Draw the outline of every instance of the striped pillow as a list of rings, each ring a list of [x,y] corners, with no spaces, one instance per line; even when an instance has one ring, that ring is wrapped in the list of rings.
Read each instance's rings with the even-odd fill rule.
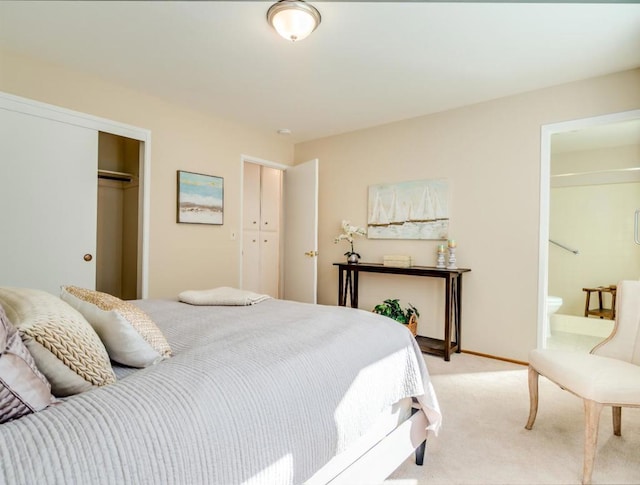
[[[172,355],[171,349],[165,337],[157,326],[147,314],[133,304],[103,292],[70,286],[63,286],[61,290],[61,298],[82,314],[95,330],[103,342],[111,359],[116,362],[127,366],[140,368],[149,366],[164,360]]]

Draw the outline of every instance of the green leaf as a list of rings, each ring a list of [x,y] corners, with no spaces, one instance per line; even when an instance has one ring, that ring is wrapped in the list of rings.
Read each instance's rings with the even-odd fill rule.
[[[403,310],[403,309],[399,302],[399,299],[385,299],[383,303],[375,306],[373,312],[386,316],[404,324],[408,324],[413,314],[415,314],[416,318],[420,316],[416,307],[409,303],[407,308]]]

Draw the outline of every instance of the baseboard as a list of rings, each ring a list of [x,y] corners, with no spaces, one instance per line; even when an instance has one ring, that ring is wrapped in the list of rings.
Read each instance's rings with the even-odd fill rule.
[[[461,350],[462,353],[464,353],[482,357],[489,358],[496,360],[507,362],[524,366],[528,366],[528,362],[492,355],[468,350]]]

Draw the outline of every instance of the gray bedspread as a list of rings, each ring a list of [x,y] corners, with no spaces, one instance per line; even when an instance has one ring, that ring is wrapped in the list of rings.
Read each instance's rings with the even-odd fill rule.
[[[363,433],[382,409],[405,397],[416,396],[424,407],[433,430],[440,424],[439,408],[420,352],[411,334],[397,323],[385,317],[350,308],[302,304],[273,299],[248,307],[200,307],[167,300],[146,300],[134,302],[151,315],[167,337],[176,356],[147,369],[136,370],[117,368],[118,383],[71,397],[60,404],[0,426],[0,483],[17,484],[287,484],[301,483]]]

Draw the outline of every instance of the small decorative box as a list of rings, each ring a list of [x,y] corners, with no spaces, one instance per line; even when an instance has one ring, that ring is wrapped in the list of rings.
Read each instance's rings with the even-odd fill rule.
[[[400,267],[411,267],[413,263],[412,257],[407,255],[384,255],[383,258],[383,266]]]

